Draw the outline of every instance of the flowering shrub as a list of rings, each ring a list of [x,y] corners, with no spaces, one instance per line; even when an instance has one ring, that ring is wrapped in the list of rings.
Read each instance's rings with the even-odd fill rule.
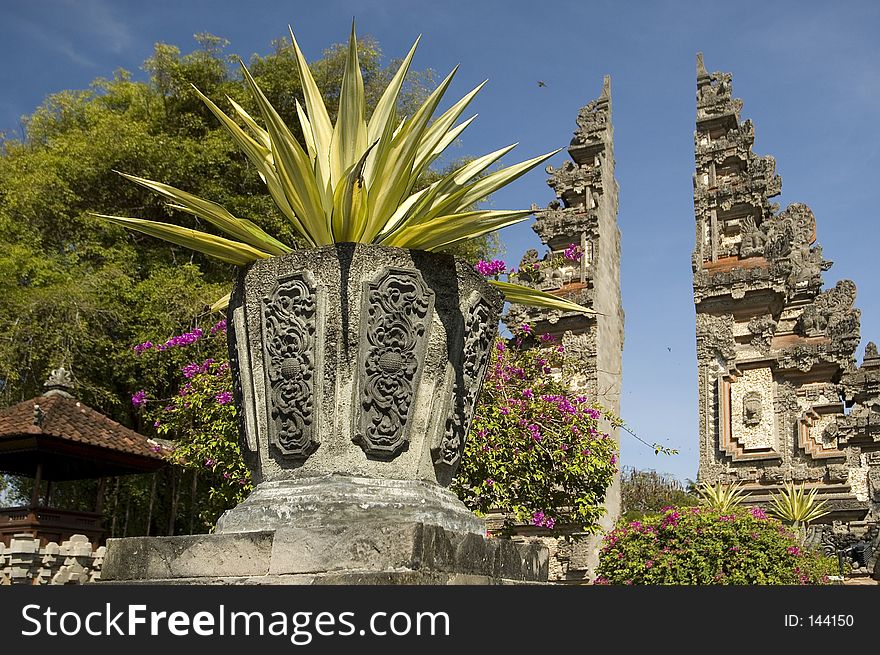
[[[823,584],[836,567],[832,559],[801,549],[795,536],[779,521],[770,517],[760,508],[734,508],[726,512],[704,507],[666,508],[664,512],[639,521],[623,522],[605,537],[597,573],[596,584],[718,585],[723,584]]]
[[[506,265],[504,261],[495,259],[490,262],[480,259],[474,267],[480,274],[486,277],[494,277],[506,273]]]
[[[201,361],[191,361],[180,367],[179,390],[168,399],[149,399],[145,391],[139,391],[132,396],[132,404],[142,410],[160,436],[174,441],[174,447],[162,450],[170,461],[188,470],[197,471],[199,476],[209,487],[208,504],[202,508],[201,516],[207,526],[211,526],[222,512],[240,502],[252,488],[249,472],[244,464],[238,443],[235,410],[231,391],[232,383],[228,362],[208,358]],[[160,352],[173,348],[187,348],[201,339],[216,336],[225,337],[226,321],[220,321],[207,333],[199,329],[174,337],[155,347],[148,341],[133,348],[140,358],[149,351]]]
[[[520,280],[527,282],[535,281],[535,276],[542,270],[551,270],[568,266],[574,263],[578,263],[583,259],[584,251],[580,245],[571,242],[564,250],[562,254],[551,255],[545,260],[523,263],[519,270],[509,269],[504,261],[496,259],[491,261],[479,260],[474,266],[475,270],[483,276],[497,280],[503,275],[507,274],[508,281],[512,282]]]
[[[468,506],[478,513],[497,508],[511,514],[506,528],[510,530],[514,523],[527,523],[557,532],[562,525],[581,532],[594,532],[603,513],[605,494],[616,472],[617,456],[615,440],[600,432],[599,421],[603,418],[618,426],[619,420],[589,403],[586,397],[571,392],[567,382],[570,377],[562,345],[553,343],[551,335],[535,336],[530,325],[519,326],[513,341],[497,340],[458,475],[451,487]],[[222,511],[241,501],[252,487],[239,450],[228,363],[217,357],[187,362],[179,366],[179,389],[168,400],[157,401],[144,389],[132,395],[132,404],[144,413],[160,435],[176,440],[168,456],[175,463],[210,477],[211,505],[202,515],[210,525]],[[156,345],[148,341],[133,347],[138,358],[177,357],[189,349],[203,347],[214,335],[226,332],[223,320],[207,333],[199,328]],[[476,269],[485,275],[499,275],[505,264],[497,260],[476,264]],[[526,338],[531,345],[541,341],[542,349],[523,348]],[[574,248],[572,256],[581,256]]]
[[[584,397],[573,393],[568,386],[563,346],[551,344],[552,338],[545,334],[540,338],[548,348],[528,349],[523,347],[523,336],[532,334],[530,326],[523,326],[518,337],[510,341],[497,339],[457,478],[451,487],[469,508],[481,514],[495,508],[511,513],[504,530],[510,531],[514,523],[526,523],[553,530],[565,525],[585,531],[593,531],[604,512],[603,504],[606,490],[613,478],[617,462],[616,444],[609,436],[600,432],[598,423],[603,414]]]

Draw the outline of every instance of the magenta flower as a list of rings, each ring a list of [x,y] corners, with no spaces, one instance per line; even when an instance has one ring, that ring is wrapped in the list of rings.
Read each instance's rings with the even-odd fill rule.
[[[680,512],[674,511],[668,511],[661,522],[661,528],[669,527],[673,528],[678,526],[680,518]]]
[[[795,546],[791,546],[787,548],[787,553],[791,555],[798,556],[801,554],[799,547]]]
[[[475,270],[482,275],[486,277],[490,277],[502,274],[507,270],[505,262],[497,259],[490,262],[483,260],[478,261],[474,266]]]
[[[133,348],[136,354],[136,355],[140,356],[144,351],[153,348],[154,344],[150,341],[146,341],[142,343],[135,345]]]
[[[227,323],[226,319],[222,319],[215,324],[210,330],[210,334],[215,334],[221,331],[225,332],[227,328]]]
[[[532,524],[538,527],[543,527],[551,529],[555,526],[555,521],[552,517],[548,516],[542,511],[538,511],[533,514]]]
[[[579,245],[572,243],[565,250],[563,254],[564,258],[570,261],[577,262],[581,260],[584,253],[582,249]]]
[[[156,346],[156,350],[163,351],[170,348],[179,347],[184,347],[196,342],[203,336],[203,332],[201,328],[195,328],[193,331],[174,336],[168,339],[164,344],[160,344]]]
[[[182,368],[182,372],[185,378],[192,378],[200,372],[200,366],[195,363],[189,363]]]
[[[226,391],[215,394],[215,399],[219,404],[224,405],[229,403],[233,401],[233,396],[231,392]]]
[[[768,517],[766,513],[762,508],[758,507],[752,507],[748,510],[752,516],[757,519],[767,519]]]
[[[144,390],[140,390],[131,396],[131,402],[134,407],[139,407],[143,406],[146,402],[146,393]]]

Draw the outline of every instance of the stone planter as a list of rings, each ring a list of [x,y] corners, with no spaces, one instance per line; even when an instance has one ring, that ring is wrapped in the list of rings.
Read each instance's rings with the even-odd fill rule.
[[[485,525],[446,488],[457,468],[496,332],[502,296],[468,265],[449,256],[370,245],[340,244],[256,262],[239,275],[228,311],[228,331],[242,446],[257,485],[246,500],[222,516],[212,534],[204,535],[110,539],[102,573],[104,583],[199,584],[542,584],[548,577],[548,552],[545,547],[485,537]]]
[[[335,517],[425,522],[460,532],[484,533],[483,524],[446,488],[457,469],[495,335],[503,296],[466,263],[445,255],[380,246],[348,243],[306,250],[256,262],[240,273],[228,309],[228,332],[242,447],[257,486],[247,500],[220,518],[216,532],[240,532],[315,525]]]

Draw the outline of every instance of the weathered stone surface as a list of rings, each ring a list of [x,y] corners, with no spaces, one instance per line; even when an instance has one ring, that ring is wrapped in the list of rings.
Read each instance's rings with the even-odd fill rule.
[[[449,585],[462,586],[485,585],[533,585],[547,583],[518,580],[508,580],[468,574],[418,571],[396,571],[392,572],[348,572],[308,575],[287,575],[255,577],[244,577],[184,578],[126,581],[125,585],[225,585],[229,586],[242,585],[368,585],[387,586],[410,585]]]
[[[504,539],[488,539],[472,533],[460,533],[421,523],[402,523],[391,525],[361,523],[349,526],[298,528],[283,528],[276,531],[172,537],[114,539],[110,541],[102,579],[111,582],[133,582],[213,584],[497,584],[502,582],[529,583],[546,582],[548,573],[547,550],[538,544],[520,544]]]
[[[361,477],[333,474],[290,480],[267,481],[257,485],[245,501],[225,513],[217,522],[216,533],[220,534],[279,529],[287,527],[308,528],[373,524],[388,525],[423,522],[455,531],[485,535],[485,525],[453,493],[435,483],[421,480],[407,480]]]
[[[298,479],[336,473],[363,477],[448,482],[458,463],[450,452],[436,465],[433,457],[451,420],[467,426],[472,415],[476,394],[485,369],[485,358],[475,357],[482,367],[468,367],[460,354],[471,335],[464,332],[466,318],[478,304],[485,309],[483,320],[469,323],[468,330],[488,330],[489,338],[468,341],[487,350],[497,329],[497,316],[503,304],[502,295],[467,263],[447,255],[373,245],[342,243],[260,260],[242,271],[232,293],[228,313],[229,336],[243,451],[256,482]],[[464,448],[464,436],[455,445]]]
[[[855,307],[856,285],[847,279],[824,291],[822,275],[831,265],[816,242],[816,219],[808,206],[796,202],[781,211],[770,199],[782,192],[773,157],[760,157],[752,152],[755,134],[751,121],[740,121],[741,101],[732,97],[732,75],[708,72],[698,54],[694,195],[697,236],[693,257],[700,419],[700,481],[742,481],[756,503],[788,481],[811,483],[830,504],[834,517],[843,519],[880,518],[880,504],[870,499],[876,475],[862,448],[880,451],[880,427],[871,427],[872,411],[880,420],[880,368],[867,353],[862,367],[856,367],[854,354],[860,338],[860,311]]]
[[[208,577],[217,576],[219,571],[231,576],[250,576],[265,575],[268,571],[272,552],[273,536],[272,532],[253,532],[248,533],[225,535],[195,535],[164,537],[133,537],[108,540],[107,554],[104,560],[102,575],[102,580],[142,580],[193,577]]]
[[[305,528],[286,528],[277,530],[273,540],[271,564],[269,571],[270,575],[309,573],[356,569],[379,570],[410,568],[431,568],[432,561],[416,557],[421,554],[419,547],[424,529],[424,524],[405,523],[386,525],[358,525]]]
[[[620,292],[620,234],[617,222],[618,204],[618,187],[614,174],[613,128],[610,77],[606,76],[600,96],[581,109],[576,119],[577,127],[568,150],[571,159],[558,168],[548,167],[548,183],[557,195],[547,208],[536,213],[537,219],[533,228],[550,251],[541,259],[537,250],[527,251],[519,270],[528,270],[539,264],[538,271],[521,275],[519,281],[577,302],[598,312],[595,316],[512,306],[506,319],[509,324],[531,323],[536,334],[548,333],[558,338],[564,346],[568,360],[575,363],[579,373],[571,381],[572,388],[619,415],[620,403],[624,316]],[[585,582],[597,564],[601,535],[581,539],[576,558],[568,557],[570,547],[552,548],[553,553],[565,554],[553,564],[554,580]],[[602,530],[610,530],[620,513],[619,475],[606,492],[606,514],[600,521]],[[565,262],[562,254],[571,243],[580,246],[584,254],[580,262]],[[607,423],[601,426],[619,444],[619,429]],[[520,526],[519,533],[530,533],[531,526]]]
[[[85,535],[77,534],[59,544],[55,542],[49,542],[41,547],[40,540],[27,533],[18,533],[12,538],[8,547],[0,542],[0,586],[15,584],[43,585],[83,584],[100,578],[105,551],[105,546],[94,548]]]

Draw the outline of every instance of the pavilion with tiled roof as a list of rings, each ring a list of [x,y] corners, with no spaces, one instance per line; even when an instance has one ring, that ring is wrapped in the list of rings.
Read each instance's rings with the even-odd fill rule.
[[[62,541],[74,534],[85,534],[96,544],[104,537],[101,522],[103,481],[106,477],[154,471],[166,465],[157,443],[90,408],[73,397],[71,374],[60,367],[54,371],[45,385],[48,389],[43,395],[0,410],[0,472],[35,478],[34,490],[29,506],[0,509],[0,541],[7,543],[14,533],[28,532],[46,541]],[[52,482],[98,478],[99,490],[94,512],[81,512],[49,508]],[[43,481],[47,481],[46,500],[40,504],[40,490]]]

